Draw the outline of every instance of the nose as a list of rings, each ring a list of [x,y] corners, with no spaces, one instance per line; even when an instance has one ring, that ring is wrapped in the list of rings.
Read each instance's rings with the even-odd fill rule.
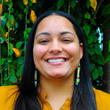
[[[59,41],[55,40],[53,41],[52,42],[49,48],[49,52],[53,54],[58,54],[62,52],[62,47]]]

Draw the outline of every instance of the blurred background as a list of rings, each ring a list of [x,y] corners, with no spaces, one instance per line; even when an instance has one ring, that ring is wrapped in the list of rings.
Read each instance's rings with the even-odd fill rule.
[[[0,0],[0,85],[11,85],[16,83],[20,81],[21,79],[22,72],[24,60],[26,45],[27,40],[29,36],[29,34],[33,24],[36,20],[39,15],[46,11],[51,10],[60,10],[66,12],[75,17],[77,21],[82,28],[85,34],[90,61],[91,76],[92,82],[94,87],[110,93],[110,1],[108,0],[52,0]]]

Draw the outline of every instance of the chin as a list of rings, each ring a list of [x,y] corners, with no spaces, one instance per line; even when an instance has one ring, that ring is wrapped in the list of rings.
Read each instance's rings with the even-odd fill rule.
[[[50,77],[56,79],[61,79],[67,76],[65,75],[67,74],[61,73],[52,73],[47,75]]]

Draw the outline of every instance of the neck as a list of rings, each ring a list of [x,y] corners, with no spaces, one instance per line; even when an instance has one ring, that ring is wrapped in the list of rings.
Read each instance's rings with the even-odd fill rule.
[[[40,82],[39,91],[42,95],[42,93],[46,93],[49,99],[50,97],[50,99],[53,98],[58,98],[56,99],[62,98],[67,99],[65,98],[72,97],[73,90],[74,86],[73,87],[74,83],[74,75],[71,76],[65,79],[48,79],[42,76],[40,76]]]

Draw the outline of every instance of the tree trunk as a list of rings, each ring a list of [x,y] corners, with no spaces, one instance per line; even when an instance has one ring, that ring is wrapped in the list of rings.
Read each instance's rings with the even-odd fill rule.
[[[106,63],[103,68],[104,73],[103,77],[103,81],[104,85],[103,83],[104,88],[103,86],[104,91],[109,92],[110,94],[110,61]],[[109,45],[108,47],[109,43],[108,45],[110,38],[110,29],[105,30],[103,31],[104,33],[103,46],[103,51],[104,57],[106,57],[108,52],[108,49]]]

